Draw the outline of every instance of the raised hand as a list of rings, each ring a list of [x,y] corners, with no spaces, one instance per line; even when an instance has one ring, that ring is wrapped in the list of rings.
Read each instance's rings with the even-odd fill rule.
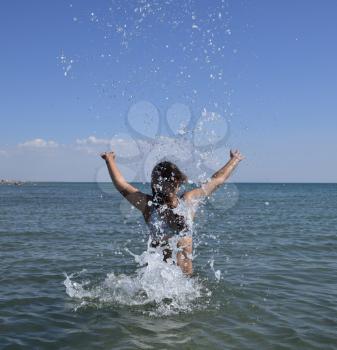
[[[239,150],[230,150],[230,157],[231,159],[235,159],[239,161],[240,161],[244,159],[244,157],[240,152]]]
[[[116,157],[115,152],[111,151],[112,152],[105,152],[100,154],[101,158],[105,160],[105,161],[110,160],[115,160]]]

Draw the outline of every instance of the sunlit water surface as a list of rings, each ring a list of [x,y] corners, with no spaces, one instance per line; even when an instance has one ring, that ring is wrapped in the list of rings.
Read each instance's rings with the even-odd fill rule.
[[[337,237],[337,184],[237,184],[234,201],[229,187],[221,189],[212,200],[199,209],[194,235],[195,248],[193,278],[186,278],[176,266],[163,263],[159,254],[146,251],[148,236],[142,218],[122,201],[121,196],[113,191],[108,195],[112,185],[74,183],[70,184],[38,183],[20,187],[0,186],[0,266],[1,272],[0,295],[0,349],[177,349],[337,349]],[[144,190],[148,190],[148,186],[137,184]]]

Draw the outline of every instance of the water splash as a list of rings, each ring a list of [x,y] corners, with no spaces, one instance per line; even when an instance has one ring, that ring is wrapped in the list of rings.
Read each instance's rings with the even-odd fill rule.
[[[76,281],[83,274],[78,274],[66,275],[64,282],[66,289],[66,293],[72,298],[77,299],[81,303],[74,308],[76,309],[92,305],[97,307],[105,305],[122,306],[143,306],[142,312],[151,316],[165,316],[185,312],[190,312],[193,310],[203,308],[206,302],[198,303],[198,300],[211,297],[211,292],[201,282],[197,277],[189,277],[183,274],[180,268],[172,261],[167,263],[163,262],[163,253],[160,247],[156,248],[151,248],[148,244],[148,249],[140,255],[132,254],[138,267],[133,275],[119,274],[112,272],[107,275],[104,281],[96,285],[89,280]]]
[[[221,270],[215,270],[214,265],[214,259],[212,258],[209,262],[212,272],[213,271],[216,281],[219,282],[221,278]]]
[[[130,2],[116,0],[108,2],[95,4],[82,13],[76,6],[70,11],[75,26],[90,28],[87,53],[81,53],[81,65],[96,59],[97,66],[105,65],[108,72],[112,64],[121,74],[119,78],[112,80],[104,76],[104,80],[95,82],[102,97],[107,97],[107,104],[110,99],[148,99],[149,95],[144,92],[148,85],[159,91],[167,91],[173,83],[176,93],[170,92],[161,97],[162,101],[182,99],[187,103],[192,105],[201,103],[202,106],[210,106],[216,101],[222,105],[220,110],[224,115],[223,106],[230,101],[233,91],[228,85],[232,72],[229,66],[236,55],[232,34],[236,32],[232,25],[232,18],[229,1],[221,0],[200,4],[192,0],[184,1],[169,0],[165,1],[153,0],[138,0]],[[94,53],[89,51],[91,44],[97,37],[92,35],[98,35],[100,45],[95,47]],[[141,60],[134,60],[134,53],[141,49]],[[198,88],[200,84],[207,87],[207,91]],[[125,66],[126,59],[130,63]],[[85,69],[92,70],[92,66]]]
[[[62,51],[61,55],[58,57],[57,58],[61,67],[62,67],[63,75],[66,77],[70,76],[70,73],[73,67],[74,61],[74,59],[72,58],[67,57]]]

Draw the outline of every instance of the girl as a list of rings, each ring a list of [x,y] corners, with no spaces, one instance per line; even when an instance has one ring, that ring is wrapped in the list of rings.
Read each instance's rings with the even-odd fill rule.
[[[195,213],[196,203],[200,201],[201,197],[207,197],[226,181],[243,157],[238,150],[234,151],[230,150],[230,160],[219,170],[213,174],[209,181],[204,184],[200,187],[186,192],[179,198],[177,195],[181,185],[187,181],[187,177],[180,171],[176,165],[170,162],[166,161],[158,163],[152,171],[151,180],[152,195],[145,194],[129,183],[125,179],[119,170],[116,164],[114,152],[107,152],[100,155],[105,160],[112,180],[117,190],[134,206],[141,211],[146,222],[150,230],[150,234],[152,239],[151,246],[155,248],[159,246],[163,248],[164,261],[172,257],[172,238],[176,237],[176,243],[178,251],[176,255],[176,262],[185,274],[192,275],[192,245],[191,226]],[[181,214],[181,207],[187,208],[188,214]]]

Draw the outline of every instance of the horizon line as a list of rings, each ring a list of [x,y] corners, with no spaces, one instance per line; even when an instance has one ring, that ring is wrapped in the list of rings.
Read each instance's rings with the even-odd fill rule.
[[[246,184],[337,184],[337,182],[321,181],[265,181],[227,181],[229,182],[225,182],[225,184],[227,183]],[[92,184],[96,183],[101,184],[109,184],[109,183],[113,184],[112,181],[86,181],[60,180],[62,181],[54,180],[36,180],[38,181],[32,180],[8,180],[6,181],[16,182],[20,182],[24,184],[31,183],[88,183]],[[127,182],[134,183],[150,184],[150,182],[146,181],[145,182],[141,181],[129,181]],[[197,183],[192,183],[195,184],[199,184]],[[6,183],[3,184],[6,185]],[[0,181],[2,180],[1,178]]]

